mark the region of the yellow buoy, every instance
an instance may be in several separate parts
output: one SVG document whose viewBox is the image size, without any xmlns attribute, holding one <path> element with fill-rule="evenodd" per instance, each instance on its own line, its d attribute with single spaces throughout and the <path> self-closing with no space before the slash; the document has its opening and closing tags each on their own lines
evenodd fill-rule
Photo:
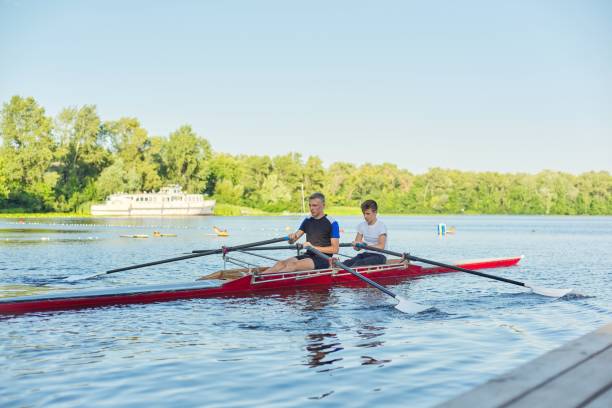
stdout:
<svg viewBox="0 0 612 408">
<path fill-rule="evenodd" d="M 216 234 L 221 237 L 225 237 L 229 236 L 229 233 L 226 231 L 228 230 L 222 230 L 219 228 L 215 226 L 214 225 L 213 229 Z"/>
<path fill-rule="evenodd" d="M 178 234 L 166 233 L 162 233 L 158 231 L 154 231 L 153 233 L 153 237 L 176 237 L 177 235 Z"/>
</svg>

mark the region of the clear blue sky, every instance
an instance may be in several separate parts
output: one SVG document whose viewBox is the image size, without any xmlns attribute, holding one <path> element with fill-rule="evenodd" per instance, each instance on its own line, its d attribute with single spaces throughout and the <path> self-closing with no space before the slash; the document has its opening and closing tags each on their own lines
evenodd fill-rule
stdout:
<svg viewBox="0 0 612 408">
<path fill-rule="evenodd" d="M 0 0 L 0 101 L 7 102 L 12 95 L 33 96 L 54 116 L 65 106 L 95 104 L 104 120 L 136 116 L 152 135 L 167 135 L 182 124 L 190 124 L 220 152 L 276 155 L 294 151 L 321 157 L 326 164 L 339 160 L 357 163 L 389 161 L 418 174 L 435 166 L 465 170 L 520 171 L 533 172 L 552 169 L 577 173 L 589 170 L 612 170 L 612 1 L 307 1 L 34 1 Z"/>
</svg>

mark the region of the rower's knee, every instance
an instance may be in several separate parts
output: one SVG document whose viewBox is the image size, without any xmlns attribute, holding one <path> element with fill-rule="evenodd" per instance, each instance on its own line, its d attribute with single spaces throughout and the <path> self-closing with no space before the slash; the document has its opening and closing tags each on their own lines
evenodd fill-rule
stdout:
<svg viewBox="0 0 612 408">
<path fill-rule="evenodd" d="M 287 266 L 287 262 L 283 260 L 284 261 L 279 261 L 277 262 L 270 268 L 269 269 L 270 272 L 276 272 L 284 270 Z"/>
<path fill-rule="evenodd" d="M 291 263 L 287 263 L 287 265 L 283 268 L 283 272 L 293 272 L 297 270 L 295 262 L 289 262 Z"/>
</svg>

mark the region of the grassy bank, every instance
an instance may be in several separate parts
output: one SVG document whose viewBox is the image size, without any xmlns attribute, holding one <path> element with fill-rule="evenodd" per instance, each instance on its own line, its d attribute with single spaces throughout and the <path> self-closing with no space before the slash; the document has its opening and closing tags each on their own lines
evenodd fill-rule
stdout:
<svg viewBox="0 0 612 408">
<path fill-rule="evenodd" d="M 75 213 L 49 212 L 40 213 L 18 212 L 0 212 L 0 218 L 88 218 L 93 217 L 89 214 Z"/>
<path fill-rule="evenodd" d="M 269 212 L 258 209 L 227 204 L 217 204 L 215 207 L 215 215 L 222 216 L 273 216 L 302 215 L 302 213 L 298 213 L 285 211 L 281 212 Z M 337 206 L 331 206 L 326 208 L 326 213 L 337 216 L 354 215 L 361 215 L 361 211 L 359 207 Z"/>
<path fill-rule="evenodd" d="M 219 203 L 215 205 L 214 216 L 301 216 L 305 214 L 299 213 L 285 211 L 281 212 L 270 212 L 254 208 L 229 204 Z M 91 214 L 74 212 L 70 213 L 56 212 L 24 212 L 22 208 L 18 211 L 12 210 L 0 210 L 0 219 L 5 218 L 94 218 Z M 361 209 L 358 207 L 342 206 L 328 206 L 325 212 L 332 216 L 362 216 Z M 468 215 L 472 216 L 481 215 L 527 215 L 538 216 L 546 214 L 481 214 L 469 212 L 459 214 L 447 213 L 403 214 L 389 213 L 382 213 L 383 216 L 447 216 Z M 562 216 L 562 214 L 548 214 L 548 216 Z"/>
<path fill-rule="evenodd" d="M 274 216 L 301 215 L 301 213 L 283 212 L 269 212 L 254 208 L 221 203 L 215 205 L 214 215 L 219 216 Z M 11 210 L 0 210 L 0 218 L 85 218 L 94 217 L 90 214 L 80 213 L 44 212 L 27 212 L 21 209 Z M 361 215 L 360 207 L 331 206 L 326 209 L 326 212 L 331 215 L 341 216 L 342 215 Z"/>
<path fill-rule="evenodd" d="M 216 203 L 214 211 L 214 215 L 219 216 L 252 216 L 275 215 L 282 215 L 279 213 L 271 213 L 261 210 L 253 208 L 221 203 Z"/>
</svg>

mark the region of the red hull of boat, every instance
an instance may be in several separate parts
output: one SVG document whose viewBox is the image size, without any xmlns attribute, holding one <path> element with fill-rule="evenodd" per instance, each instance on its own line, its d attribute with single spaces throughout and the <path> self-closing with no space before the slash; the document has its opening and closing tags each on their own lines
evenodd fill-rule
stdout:
<svg viewBox="0 0 612 408">
<path fill-rule="evenodd" d="M 211 287 L 204 284 L 191 283 L 183 285 L 155 286 L 145 286 L 128 291 L 85 293 L 74 292 L 14 298 L 0 299 L 0 314 L 20 314 L 36 312 L 65 310 L 118 305 L 151 303 L 200 298 L 240 296 L 249 296 L 254 294 L 312 287 L 347 286 L 368 286 L 348 272 L 342 271 L 321 270 L 298 273 L 263 275 L 256 278 L 248 276 L 229 281 L 217 287 Z M 397 264 L 372 267 L 357 268 L 363 275 L 382 284 L 396 283 L 403 280 L 426 275 L 455 272 L 451 269 L 439 267 L 423 267 L 416 265 Z M 517 264 L 522 257 L 514 257 L 460 262 L 454 264 L 472 270 L 512 266 Z"/>
</svg>

